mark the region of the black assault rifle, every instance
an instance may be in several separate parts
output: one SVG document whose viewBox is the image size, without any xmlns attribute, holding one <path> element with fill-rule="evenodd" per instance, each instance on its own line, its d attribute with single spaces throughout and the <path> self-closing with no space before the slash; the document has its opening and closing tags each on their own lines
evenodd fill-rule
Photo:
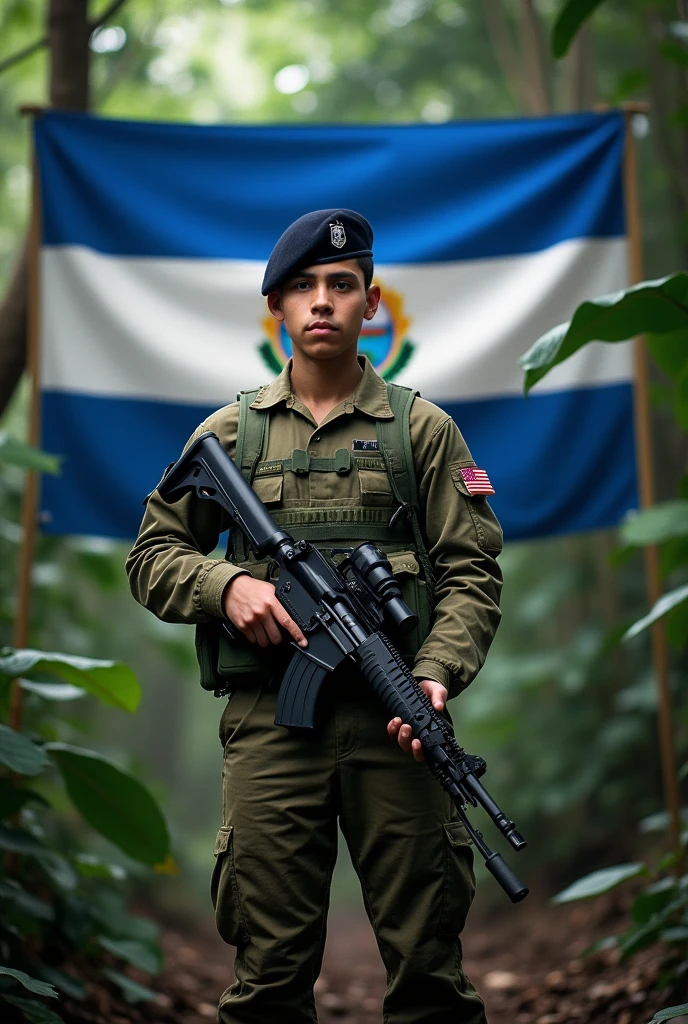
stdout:
<svg viewBox="0 0 688 1024">
<path fill-rule="evenodd" d="M 275 596 L 309 640 L 304 649 L 292 642 L 294 652 L 280 687 L 275 724 L 287 727 L 313 729 L 318 692 L 330 673 L 347 658 L 351 658 L 381 700 L 390 715 L 411 726 L 413 737 L 421 741 L 427 766 L 454 801 L 460 817 L 494 877 L 515 904 L 529 893 L 499 853 L 491 852 L 480 832 L 473 828 L 465 815 L 466 804 L 481 805 L 515 851 L 525 847 L 526 842 L 479 781 L 487 766 L 482 758 L 467 754 L 457 742 L 445 719 L 438 713 L 382 630 L 403 635 L 417 625 L 417 618 L 405 603 L 386 556 L 372 543 L 361 544 L 337 567 L 310 543 L 295 540 L 280 529 L 211 431 L 201 435 L 165 476 L 158 489 L 165 502 L 173 503 L 190 490 L 200 499 L 216 501 L 245 534 L 258 558 L 269 556 L 280 567 Z M 229 624 L 223 624 L 232 639 L 237 639 Z"/>
</svg>

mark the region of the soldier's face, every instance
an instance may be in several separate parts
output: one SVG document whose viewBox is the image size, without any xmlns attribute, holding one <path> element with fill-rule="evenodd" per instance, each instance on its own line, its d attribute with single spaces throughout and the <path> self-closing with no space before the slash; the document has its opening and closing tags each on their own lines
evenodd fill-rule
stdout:
<svg viewBox="0 0 688 1024">
<path fill-rule="evenodd" d="M 373 319 L 380 300 L 380 290 L 375 284 L 366 290 L 363 273 L 355 259 L 307 267 L 288 280 L 281 289 L 268 295 L 268 305 L 275 318 L 284 323 L 295 350 L 317 359 L 332 358 L 357 345 L 363 319 Z"/>
</svg>

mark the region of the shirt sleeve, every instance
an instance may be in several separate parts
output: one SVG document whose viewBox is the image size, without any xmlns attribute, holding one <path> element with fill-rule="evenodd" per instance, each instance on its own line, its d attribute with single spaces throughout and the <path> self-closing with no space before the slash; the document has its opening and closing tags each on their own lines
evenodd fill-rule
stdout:
<svg viewBox="0 0 688 1024">
<path fill-rule="evenodd" d="M 502 530 L 485 497 L 471 496 L 460 470 L 475 464 L 461 434 L 452 419 L 430 404 L 417 399 L 413 408 L 421 406 L 415 417 L 412 410 L 411 431 L 420 507 L 430 560 L 436 576 L 432 629 L 416 656 L 413 673 L 416 678 L 436 680 L 446 686 L 451 698 L 470 684 L 483 664 L 500 620 L 499 600 L 502 583 L 501 570 L 496 560 L 502 546 Z"/>
<path fill-rule="evenodd" d="M 136 600 L 161 619 L 170 622 L 196 623 L 224 617 L 222 596 L 228 581 L 247 570 L 222 559 L 206 557 L 216 548 L 220 535 L 230 524 L 226 514 L 215 502 L 198 500 L 191 492 L 172 505 L 164 502 L 156 488 L 149 497 L 137 539 L 127 558 L 125 567 L 132 593 Z M 201 424 L 191 437 L 185 449 L 205 430 L 213 429 L 230 455 L 235 452 L 238 405 L 228 407 Z"/>
</svg>

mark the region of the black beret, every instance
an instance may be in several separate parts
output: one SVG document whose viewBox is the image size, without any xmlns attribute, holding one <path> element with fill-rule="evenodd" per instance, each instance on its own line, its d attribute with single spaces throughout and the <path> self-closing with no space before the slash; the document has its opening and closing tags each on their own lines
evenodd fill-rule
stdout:
<svg viewBox="0 0 688 1024">
<path fill-rule="evenodd" d="M 372 256 L 373 231 L 368 221 L 359 213 L 346 209 L 316 210 L 301 217 L 291 224 L 278 240 L 269 258 L 261 289 L 263 296 L 275 290 L 285 279 L 303 267 L 366 256 Z"/>
</svg>

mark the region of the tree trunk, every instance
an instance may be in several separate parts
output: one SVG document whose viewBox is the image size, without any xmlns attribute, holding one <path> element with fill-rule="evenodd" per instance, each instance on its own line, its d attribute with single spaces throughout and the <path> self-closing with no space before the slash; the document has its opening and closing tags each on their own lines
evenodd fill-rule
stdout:
<svg viewBox="0 0 688 1024">
<path fill-rule="evenodd" d="M 552 112 L 551 69 L 540 17 L 534 7 L 533 0 L 521 0 L 520 30 L 522 45 L 522 64 L 526 74 L 530 98 L 531 114 L 546 114 Z"/>
<path fill-rule="evenodd" d="M 48 14 L 48 35 L 50 55 L 49 103 L 55 109 L 84 110 L 88 108 L 89 54 L 88 44 L 91 31 L 87 16 L 88 0 L 50 0 Z M 0 307 L 0 414 L 4 411 L 25 368 L 28 288 L 28 242 L 26 238 L 21 247 L 7 291 Z"/>
</svg>

